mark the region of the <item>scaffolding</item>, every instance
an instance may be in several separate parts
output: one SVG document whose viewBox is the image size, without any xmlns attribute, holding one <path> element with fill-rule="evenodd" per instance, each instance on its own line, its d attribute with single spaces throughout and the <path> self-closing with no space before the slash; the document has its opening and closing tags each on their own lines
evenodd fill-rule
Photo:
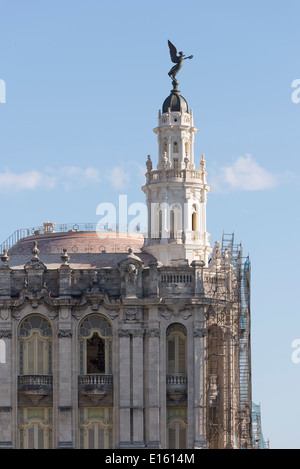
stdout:
<svg viewBox="0 0 300 469">
<path fill-rule="evenodd" d="M 232 263 L 235 270 L 237 281 L 237 293 L 239 322 L 238 337 L 239 361 L 239 440 L 241 448 L 252 448 L 252 407 L 251 362 L 251 334 L 250 311 L 250 263 L 249 256 L 243 257 L 242 244 L 234 244 L 234 233 L 230 234 L 223 233 L 222 240 L 222 251 L 228 248 L 232 255 Z"/>
<path fill-rule="evenodd" d="M 206 318 L 207 322 L 207 378 L 206 383 L 207 433 L 208 447 L 213 448 L 252 448 L 252 404 L 251 381 L 250 314 L 250 264 L 249 257 L 244 257 L 241 244 L 234 244 L 234 234 L 223 234 L 222 243 L 212 256 L 205 282 L 205 295 L 210 302 Z"/>
<path fill-rule="evenodd" d="M 253 402 L 252 405 L 252 433 L 253 445 L 253 449 L 269 449 L 269 444 L 270 446 L 269 440 L 265 441 L 262 430 L 261 417 L 261 408 L 260 404 L 258 405 Z"/>
</svg>

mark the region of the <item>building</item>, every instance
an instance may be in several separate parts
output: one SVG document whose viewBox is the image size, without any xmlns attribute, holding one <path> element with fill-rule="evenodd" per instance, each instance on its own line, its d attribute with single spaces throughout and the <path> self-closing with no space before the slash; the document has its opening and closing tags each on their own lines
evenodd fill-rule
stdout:
<svg viewBox="0 0 300 469">
<path fill-rule="evenodd" d="M 206 179 L 205 160 L 203 154 L 197 168 L 194 156 L 194 137 L 197 131 L 194 126 L 192 112 L 174 82 L 172 90 L 159 111 L 158 126 L 154 129 L 158 139 L 158 162 L 155 170 L 149 155 L 146 164 L 146 182 L 142 189 L 145 194 L 148 211 L 148 231 L 145 235 L 104 229 L 100 232 L 92 225 L 57 226 L 51 222 L 38 229 L 16 232 L 2 247 L 0 274 L 0 448 L 194 448 L 252 448 L 251 356 L 250 349 L 250 264 L 232 235 L 223 234 L 222 240 L 211 247 L 206 226 L 207 195 L 210 189 Z"/>
</svg>

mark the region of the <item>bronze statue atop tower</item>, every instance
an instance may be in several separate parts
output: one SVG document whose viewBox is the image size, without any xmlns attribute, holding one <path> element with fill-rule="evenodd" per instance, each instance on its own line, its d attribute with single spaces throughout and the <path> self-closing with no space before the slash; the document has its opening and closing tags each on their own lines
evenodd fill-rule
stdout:
<svg viewBox="0 0 300 469">
<path fill-rule="evenodd" d="M 169 49 L 170 51 L 170 55 L 172 62 L 176 64 L 176 65 L 171 68 L 168 74 L 173 81 L 173 86 L 178 85 L 178 81 L 176 80 L 176 76 L 179 71 L 181 68 L 185 59 L 192 59 L 193 55 L 186 57 L 185 56 L 181 50 L 178 54 L 176 47 L 168 40 Z"/>
</svg>

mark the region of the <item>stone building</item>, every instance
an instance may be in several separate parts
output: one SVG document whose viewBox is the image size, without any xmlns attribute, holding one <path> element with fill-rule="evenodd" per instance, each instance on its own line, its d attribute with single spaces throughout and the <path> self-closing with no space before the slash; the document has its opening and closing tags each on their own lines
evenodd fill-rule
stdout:
<svg viewBox="0 0 300 469">
<path fill-rule="evenodd" d="M 175 85 L 159 111 L 158 126 L 154 129 L 158 139 L 158 162 L 155 170 L 148 155 L 146 181 L 143 187 L 148 210 L 148 231 L 145 235 L 104 229 L 100 232 L 92 226 L 58 226 L 48 223 L 33 232 L 17 232 L 15 237 L 2 244 L 0 275 L 0 448 L 196 448 L 251 448 L 251 365 L 250 354 L 249 259 L 244 259 L 241 246 L 235 244 L 233 235 L 225 235 L 211 247 L 206 227 L 207 194 L 210 188 L 206 180 L 205 160 L 203 154 L 196 169 L 194 157 L 194 137 L 197 131 L 188 104 Z"/>
</svg>

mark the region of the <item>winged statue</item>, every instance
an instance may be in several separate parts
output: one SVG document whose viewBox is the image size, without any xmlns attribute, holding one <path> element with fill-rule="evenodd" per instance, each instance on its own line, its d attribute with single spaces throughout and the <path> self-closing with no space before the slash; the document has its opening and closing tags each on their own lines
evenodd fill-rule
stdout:
<svg viewBox="0 0 300 469">
<path fill-rule="evenodd" d="M 171 61 L 176 64 L 170 70 L 168 74 L 173 81 L 178 84 L 176 77 L 177 74 L 181 68 L 184 60 L 193 58 L 193 55 L 186 57 L 181 50 L 178 54 L 176 47 L 168 40 L 169 49 L 170 53 Z"/>
</svg>

